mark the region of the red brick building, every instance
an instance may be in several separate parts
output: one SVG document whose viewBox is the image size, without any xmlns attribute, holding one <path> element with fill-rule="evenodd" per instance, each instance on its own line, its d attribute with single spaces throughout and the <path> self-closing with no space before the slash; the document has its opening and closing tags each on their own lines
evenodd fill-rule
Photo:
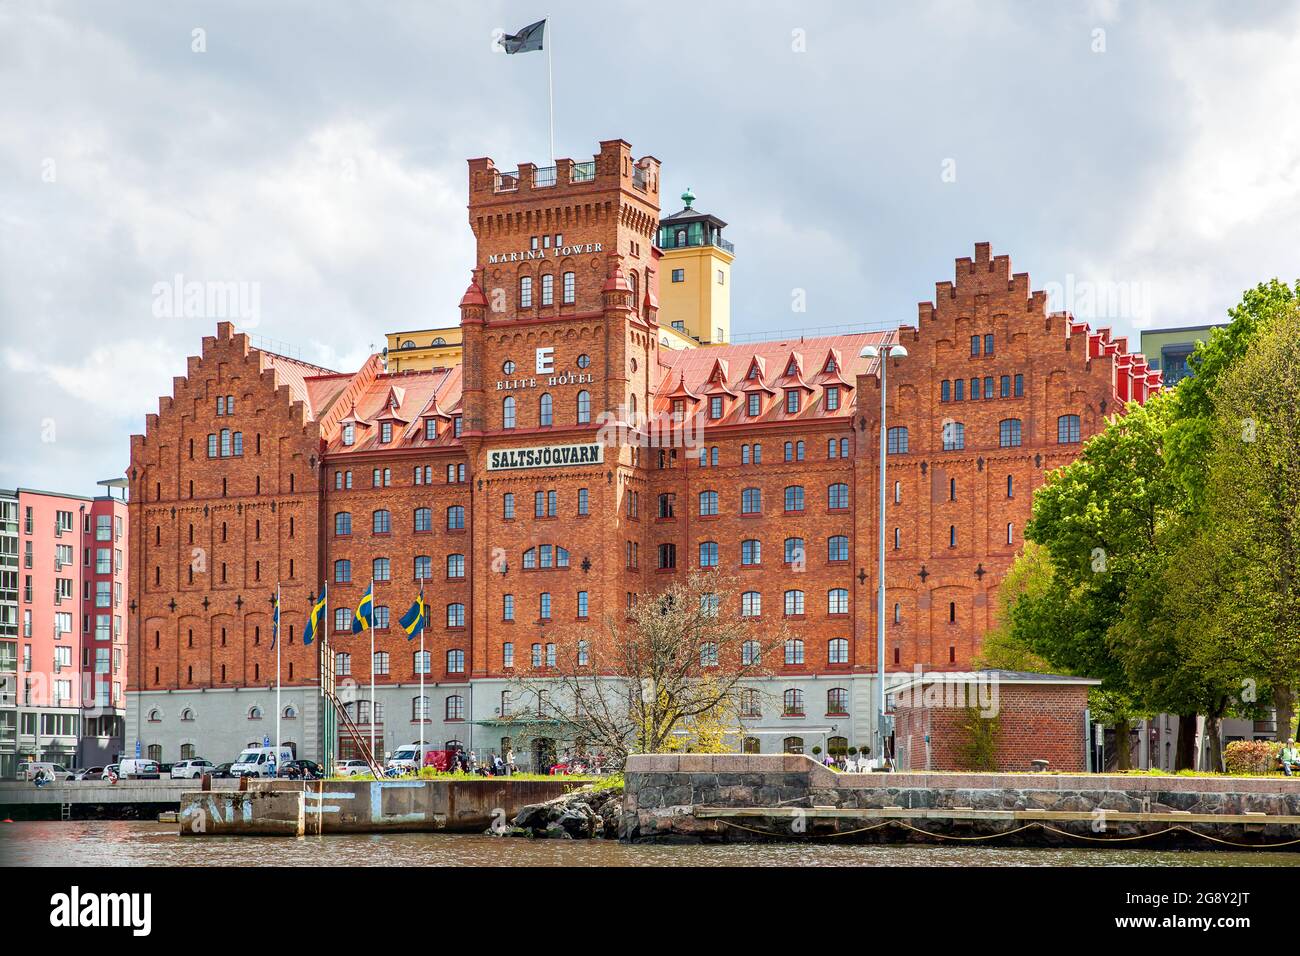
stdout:
<svg viewBox="0 0 1300 956">
<path fill-rule="evenodd" d="M 658 307 L 659 162 L 614 139 L 589 162 L 500 172 L 488 158 L 469 162 L 469 223 L 479 247 L 471 281 L 460 303 L 464 350 L 460 366 L 388 374 L 378 354 L 355 372 L 335 373 L 259 349 L 223 322 L 132 443 L 131 736 L 161 746 L 165 760 L 194 745 L 213 760 L 270 732 L 275 672 L 269 634 L 272 591 L 283 587 L 285 707 L 294 711 L 282 736 L 310 756 L 320 752 L 316 649 L 299 640 L 310 601 L 327 579 L 339 679 L 370 684 L 369 642 L 351 637 L 350 610 L 373 579 L 376 610 L 376 706 L 360 691 L 354 717 L 378 725 L 386 749 L 420 736 L 490 750 L 501 746 L 500 731 L 484 726 L 500 715 L 511 675 L 544 673 L 560 625 L 588 622 L 597 640 L 604 618 L 694 567 L 718 567 L 742 579 L 745 612 L 788 621 L 800 638 L 780 676 L 763 687 L 772 701 L 752 731 L 762 750 L 802 747 L 806 738 L 869 741 L 874 653 L 878 377 L 862 347 L 896 337 L 909 349 L 889 370 L 889 494 L 888 668 L 967 668 L 992 617 L 997 583 L 1019 547 L 1033 489 L 1129 398 L 1141 401 L 1159 380 L 1121 340 L 1046 310 L 1046 297 L 983 243 L 899 331 L 674 350 Z M 395 623 L 423 581 L 432 612 L 425 663 Z M 643 446 L 633 437 L 684 422 L 692 425 L 691 447 Z M 421 664 L 427 666 L 425 700 L 416 691 Z"/>
<path fill-rule="evenodd" d="M 1100 680 L 1065 676 L 992 670 L 919 675 L 892 689 L 897 767 L 901 770 L 955 771 L 985 769 L 971 766 L 968 748 L 974 733 L 983 732 L 991 746 L 995 771 L 1020 772 L 1035 770 L 1034 761 L 1047 761 L 1046 770 L 1073 772 L 1088 771 L 1088 690 Z"/>
</svg>

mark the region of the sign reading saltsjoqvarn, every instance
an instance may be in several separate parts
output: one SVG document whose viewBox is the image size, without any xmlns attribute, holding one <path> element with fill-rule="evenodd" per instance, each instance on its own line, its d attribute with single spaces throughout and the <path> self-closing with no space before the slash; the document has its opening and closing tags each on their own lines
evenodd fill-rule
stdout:
<svg viewBox="0 0 1300 956">
<path fill-rule="evenodd" d="M 501 470 L 554 467 L 595 465 L 603 463 L 604 445 L 597 443 L 584 444 L 557 445 L 495 450 L 488 453 L 488 471 Z"/>
</svg>

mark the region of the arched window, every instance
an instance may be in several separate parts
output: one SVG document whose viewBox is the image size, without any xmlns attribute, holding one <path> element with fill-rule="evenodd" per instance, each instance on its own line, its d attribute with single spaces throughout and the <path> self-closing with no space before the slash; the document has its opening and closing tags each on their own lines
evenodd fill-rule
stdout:
<svg viewBox="0 0 1300 956">
<path fill-rule="evenodd" d="M 412 699 L 412 721 L 417 722 L 429 722 L 429 698 L 426 696 L 417 696 Z"/>
<path fill-rule="evenodd" d="M 261 720 L 264 715 L 263 709 L 259 705 L 254 705 L 247 711 L 247 719 L 252 720 Z"/>
<path fill-rule="evenodd" d="M 848 691 L 844 688 L 830 688 L 827 693 L 827 715 L 846 715 L 848 712 Z"/>
<path fill-rule="evenodd" d="M 421 674 L 428 675 L 431 671 L 431 652 L 426 651 L 415 651 L 412 656 L 413 658 L 413 670 L 417 675 Z"/>
<path fill-rule="evenodd" d="M 787 616 L 796 616 L 804 614 L 804 592 L 801 590 L 794 589 L 785 591 L 784 600 L 784 611 Z"/>
<path fill-rule="evenodd" d="M 529 276 L 522 276 L 519 281 L 519 304 L 520 308 L 528 308 L 532 307 L 533 288 L 533 279 Z"/>
<path fill-rule="evenodd" d="M 508 396 L 503 399 L 503 423 L 502 427 L 505 429 L 514 429 L 516 426 L 516 399 L 512 396 Z"/>
<path fill-rule="evenodd" d="M 909 452 L 909 443 L 908 428 L 904 425 L 887 428 L 887 454 L 905 454 Z"/>
<path fill-rule="evenodd" d="M 180 720 L 183 722 L 191 722 L 195 720 L 195 713 L 191 708 L 187 707 L 180 712 Z"/>
<path fill-rule="evenodd" d="M 964 423 L 946 420 L 942 427 L 942 449 L 947 451 L 964 449 Z"/>
<path fill-rule="evenodd" d="M 760 662 L 761 654 L 761 646 L 758 641 L 748 640 L 742 644 L 742 664 L 746 666 L 756 665 Z"/>
<path fill-rule="evenodd" d="M 841 638 L 830 639 L 828 646 L 828 663 L 833 664 L 846 664 L 849 662 L 848 653 L 848 640 Z"/>
<path fill-rule="evenodd" d="M 548 427 L 553 425 L 553 398 L 549 393 L 545 393 L 540 396 L 539 403 L 539 425 L 543 427 Z"/>
<path fill-rule="evenodd" d="M 804 716 L 805 712 L 804 705 L 804 695 L 802 690 L 792 688 L 785 691 L 783 695 L 783 716 Z"/>
<path fill-rule="evenodd" d="M 158 708 L 154 708 L 149 711 L 147 719 L 150 723 L 159 722 L 162 720 L 162 713 Z"/>
<path fill-rule="evenodd" d="M 386 534 L 391 532 L 391 514 L 388 510 L 380 509 L 373 512 L 372 532 L 378 534 L 382 533 Z"/>
<path fill-rule="evenodd" d="M 757 539 L 746 539 L 742 541 L 741 555 L 742 553 L 742 565 L 747 566 L 755 566 L 761 564 L 761 541 Z"/>
<path fill-rule="evenodd" d="M 446 621 L 448 627 L 464 627 L 465 615 L 465 605 L 458 603 L 447 604 L 447 610 Z"/>
<path fill-rule="evenodd" d="M 802 737 L 793 736 L 784 738 L 782 746 L 785 754 L 804 754 L 804 742 Z"/>
<path fill-rule="evenodd" d="M 699 493 L 699 514 L 702 516 L 716 516 L 718 513 L 718 492 L 710 490 L 708 491 L 703 491 Z"/>
<path fill-rule="evenodd" d="M 548 306 L 553 305 L 554 297 L 554 276 L 551 274 L 544 274 L 541 278 L 541 306 Z"/>
<path fill-rule="evenodd" d="M 756 514 L 761 512 L 761 491 L 757 488 L 747 488 L 742 490 L 742 506 L 741 510 L 743 514 Z"/>
<path fill-rule="evenodd" d="M 336 676 L 346 676 L 350 675 L 350 668 L 351 658 L 349 653 L 345 652 L 340 652 L 335 654 L 335 672 Z"/>
<path fill-rule="evenodd" d="M 416 580 L 426 580 L 432 578 L 432 560 L 430 556 L 426 555 L 419 555 L 414 558 L 414 570 L 413 575 Z"/>
<path fill-rule="evenodd" d="M 418 508 L 414 510 L 413 523 L 413 527 L 415 532 L 426 532 L 431 531 L 432 527 L 431 520 L 431 509 L 427 508 Z"/>
<path fill-rule="evenodd" d="M 955 602 L 950 602 L 949 607 L 949 623 L 956 623 L 956 607 Z"/>
<path fill-rule="evenodd" d="M 447 526 L 448 530 L 463 530 L 465 526 L 465 510 L 463 506 L 452 506 L 447 509 Z"/>
<path fill-rule="evenodd" d="M 740 716 L 750 718 L 761 717 L 761 698 L 758 691 L 752 688 L 741 689 L 739 705 Z"/>
<path fill-rule="evenodd" d="M 577 422 L 581 424 L 591 423 L 591 397 L 589 391 L 583 390 L 578 393 L 577 398 Z"/>
<path fill-rule="evenodd" d="M 828 591 L 828 614 L 848 614 L 848 589 L 836 588 Z"/>
<path fill-rule="evenodd" d="M 334 561 L 334 579 L 336 583 L 349 583 L 351 580 L 351 564 L 350 560 L 344 559 Z"/>
<path fill-rule="evenodd" d="M 784 540 L 784 563 L 788 565 L 800 565 L 804 564 L 805 554 L 804 539 L 796 537 L 791 537 Z"/>
<path fill-rule="evenodd" d="M 832 536 L 828 539 L 828 555 L 827 559 L 832 562 L 848 560 L 848 540 L 847 536 L 840 535 Z"/>
<path fill-rule="evenodd" d="M 784 510 L 787 512 L 796 512 L 804 510 L 804 490 L 802 486 L 794 485 L 796 486 L 787 486 L 784 490 Z"/>
<path fill-rule="evenodd" d="M 747 591 L 742 594 L 741 603 L 741 612 L 743 617 L 756 617 L 761 615 L 761 608 L 762 604 L 761 593 L 756 591 Z"/>
<path fill-rule="evenodd" d="M 1076 415 L 1065 415 L 1058 418 L 1058 443 L 1078 443 L 1081 439 L 1081 430 L 1080 417 Z"/>
<path fill-rule="evenodd" d="M 847 509 L 849 505 L 848 485 L 844 483 L 832 483 L 828 489 L 828 507 L 832 509 Z"/>
<path fill-rule="evenodd" d="M 705 541 L 699 543 L 699 567 L 717 567 L 719 559 L 719 552 L 718 543 L 713 541 Z"/>
<path fill-rule="evenodd" d="M 296 719 L 298 715 L 296 708 L 291 704 L 284 706 L 282 713 L 282 718 L 288 720 Z"/>
<path fill-rule="evenodd" d="M 341 536 L 351 534 L 351 514 L 346 512 L 340 512 L 335 514 L 335 534 Z"/>
<path fill-rule="evenodd" d="M 459 695 L 452 695 L 447 698 L 445 704 L 445 719 L 459 721 L 464 719 L 464 698 Z"/>
<path fill-rule="evenodd" d="M 446 666 L 447 672 L 455 674 L 464 672 L 465 668 L 465 652 L 461 649 L 452 649 L 447 651 L 446 658 Z"/>
<path fill-rule="evenodd" d="M 1004 419 L 999 424 L 999 447 L 1016 447 L 1021 445 L 1021 421 L 1017 419 Z"/>
<path fill-rule="evenodd" d="M 784 663 L 788 665 L 801 665 L 805 662 L 804 643 L 801 639 L 793 638 L 784 642 Z"/>
</svg>

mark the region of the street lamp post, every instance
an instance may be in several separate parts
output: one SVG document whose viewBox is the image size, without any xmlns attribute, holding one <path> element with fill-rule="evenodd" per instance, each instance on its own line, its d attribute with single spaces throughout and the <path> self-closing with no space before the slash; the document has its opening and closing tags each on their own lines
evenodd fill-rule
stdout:
<svg viewBox="0 0 1300 956">
<path fill-rule="evenodd" d="M 876 759 L 883 768 L 884 750 L 885 688 L 885 616 L 886 610 L 885 556 L 887 433 L 886 411 L 887 359 L 891 357 L 900 358 L 908 356 L 907 350 L 900 344 L 884 344 L 879 346 L 867 345 L 860 351 L 860 357 L 879 359 L 881 404 L 880 411 L 880 445 L 879 504 L 877 642 L 877 677 L 874 746 Z"/>
</svg>

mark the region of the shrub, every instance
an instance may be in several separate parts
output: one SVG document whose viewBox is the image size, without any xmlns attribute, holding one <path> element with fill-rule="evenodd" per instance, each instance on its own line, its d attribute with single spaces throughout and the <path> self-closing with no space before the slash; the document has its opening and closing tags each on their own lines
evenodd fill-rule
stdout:
<svg viewBox="0 0 1300 956">
<path fill-rule="evenodd" d="M 1228 744 L 1224 751 L 1224 764 L 1225 772 L 1232 775 L 1267 775 L 1274 770 L 1276 757 L 1281 747 L 1280 743 L 1269 741 L 1235 741 Z"/>
<path fill-rule="evenodd" d="M 996 770 L 997 743 L 1000 732 L 1000 720 L 996 717 L 983 717 L 977 707 L 967 706 L 962 725 L 965 737 L 957 742 L 956 748 L 959 764 L 963 770 L 978 772 L 990 772 Z"/>
<path fill-rule="evenodd" d="M 858 754 L 858 750 L 856 746 L 850 746 L 847 751 L 849 757 L 854 757 Z"/>
<path fill-rule="evenodd" d="M 813 755 L 820 755 L 822 751 L 820 746 L 814 746 L 811 751 Z"/>
</svg>

